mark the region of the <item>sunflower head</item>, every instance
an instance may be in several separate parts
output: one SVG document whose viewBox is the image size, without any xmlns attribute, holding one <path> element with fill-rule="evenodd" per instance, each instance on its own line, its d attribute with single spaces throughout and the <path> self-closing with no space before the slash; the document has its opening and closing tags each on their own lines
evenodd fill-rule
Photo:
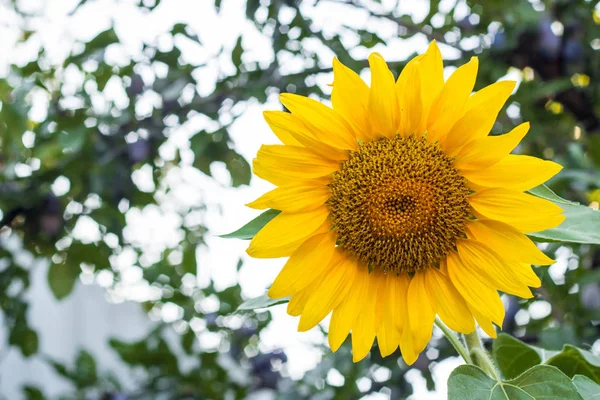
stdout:
<svg viewBox="0 0 600 400">
<path fill-rule="evenodd" d="M 552 263 L 524 234 L 556 227 L 564 218 L 560 207 L 524 192 L 548 180 L 562 168 L 558 164 L 528 156 L 511 154 L 530 128 L 525 122 L 504 135 L 489 136 L 497 115 L 516 86 L 514 81 L 499 81 L 472 94 L 479 62 L 474 57 L 444 81 L 442 58 L 434 41 L 425 54 L 413 58 L 395 79 L 382 57 L 375 53 L 370 56 L 371 80 L 370 87 L 355 73 L 335 59 L 331 108 L 313 99 L 290 94 L 281 94 L 281 101 L 290 112 L 274 111 L 264 112 L 267 122 L 283 144 L 262 146 L 254 162 L 254 173 L 278 187 L 248 205 L 258 209 L 274 209 L 282 211 L 253 238 L 247 252 L 254 257 L 290 257 L 268 292 L 272 298 L 291 296 L 287 312 L 300 317 L 299 330 L 309 330 L 330 313 L 329 342 L 335 352 L 352 331 L 353 360 L 365 358 L 376 338 L 383 357 L 400 347 L 405 361 L 411 365 L 429 341 L 436 314 L 450 329 L 467 334 L 474 330 L 476 321 L 490 336 L 495 336 L 494 323 L 500 327 L 505 313 L 497 291 L 531 298 L 530 288 L 541 284 L 531 265 L 548 265 Z"/>
</svg>

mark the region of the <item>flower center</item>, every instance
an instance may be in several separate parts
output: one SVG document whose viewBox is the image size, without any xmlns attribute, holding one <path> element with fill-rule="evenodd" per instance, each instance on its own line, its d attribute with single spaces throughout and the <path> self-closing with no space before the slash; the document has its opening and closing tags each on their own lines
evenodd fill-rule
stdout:
<svg viewBox="0 0 600 400">
<path fill-rule="evenodd" d="M 350 156 L 333 175 L 328 203 L 332 222 L 337 233 L 339 246 L 373 268 L 378 268 L 384 271 L 413 272 L 437 265 L 455 245 L 457 238 L 464 237 L 465 226 L 471 214 L 467 198 L 469 191 L 465 180 L 440 148 L 427 142 L 425 138 L 410 136 L 406 138 L 397 135 L 392 138 L 383 138 L 373 141 L 360 143 L 357 151 L 351 152 Z"/>
</svg>

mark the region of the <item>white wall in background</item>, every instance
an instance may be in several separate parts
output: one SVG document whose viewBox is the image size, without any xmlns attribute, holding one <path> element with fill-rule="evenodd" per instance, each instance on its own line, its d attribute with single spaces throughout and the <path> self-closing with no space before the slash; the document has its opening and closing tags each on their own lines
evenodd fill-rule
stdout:
<svg viewBox="0 0 600 400">
<path fill-rule="evenodd" d="M 152 324 L 138 303 L 130 302 L 111 304 L 105 300 L 105 289 L 94 285 L 84 285 L 79 282 L 70 296 L 63 301 L 57 301 L 50 291 L 46 277 L 47 265 L 38 265 L 33 275 L 29 294 L 30 306 L 28 315 L 29 323 L 39 334 L 40 355 L 30 358 L 24 358 L 14 346 L 0 364 L 0 392 L 5 400 L 18 400 L 22 398 L 21 387 L 27 384 L 39 387 L 51 399 L 71 389 L 68 382 L 54 372 L 53 368 L 39 359 L 41 355 L 47 355 L 60 362 L 69 365 L 74 362 L 80 349 L 84 349 L 91 353 L 97 362 L 98 372 L 110 371 L 126 384 L 134 383 L 127 376 L 128 370 L 108 344 L 109 338 L 115 338 L 125 341 L 139 340 L 146 335 Z M 7 333 L 4 321 L 0 321 L 0 334 L 4 337 Z"/>
</svg>

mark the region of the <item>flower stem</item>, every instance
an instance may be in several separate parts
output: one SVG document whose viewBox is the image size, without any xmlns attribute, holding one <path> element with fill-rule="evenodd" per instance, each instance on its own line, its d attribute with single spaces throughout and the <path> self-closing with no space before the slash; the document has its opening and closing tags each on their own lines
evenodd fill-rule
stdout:
<svg viewBox="0 0 600 400">
<path fill-rule="evenodd" d="M 476 329 L 473 333 L 464 335 L 465 342 L 474 364 L 480 367 L 490 375 L 490 376 L 500 383 L 501 377 L 496 367 L 490 357 L 488 353 L 483 346 L 477 331 Z"/>
<path fill-rule="evenodd" d="M 467 349 L 462 343 L 457 335 L 452 332 L 439 318 L 435 318 L 435 323 L 442 331 L 448 340 L 467 364 L 473 364 L 471 357 Z"/>
</svg>

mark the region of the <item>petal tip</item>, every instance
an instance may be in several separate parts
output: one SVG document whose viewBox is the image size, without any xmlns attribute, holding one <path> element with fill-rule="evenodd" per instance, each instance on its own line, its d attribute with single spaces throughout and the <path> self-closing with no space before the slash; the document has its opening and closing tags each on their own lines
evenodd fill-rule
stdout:
<svg viewBox="0 0 600 400">
<path fill-rule="evenodd" d="M 428 49 L 426 53 L 433 52 L 441 53 L 440 52 L 439 47 L 437 41 L 438 40 L 433 39 L 430 43 L 428 47 Z"/>
<path fill-rule="evenodd" d="M 304 332 L 308 331 L 317 325 L 318 321 L 317 323 L 313 323 L 313 322 L 308 320 L 305 316 L 304 312 L 300 317 L 300 320 L 298 326 L 298 332 Z"/>
<path fill-rule="evenodd" d="M 260 204 L 263 203 L 259 201 L 259 199 L 256 200 L 245 204 L 246 207 L 259 210 L 264 209 L 264 204 Z"/>
<path fill-rule="evenodd" d="M 383 59 L 383 56 L 378 52 L 371 52 L 369 56 L 369 59 L 374 58 L 379 59 Z"/>
</svg>

